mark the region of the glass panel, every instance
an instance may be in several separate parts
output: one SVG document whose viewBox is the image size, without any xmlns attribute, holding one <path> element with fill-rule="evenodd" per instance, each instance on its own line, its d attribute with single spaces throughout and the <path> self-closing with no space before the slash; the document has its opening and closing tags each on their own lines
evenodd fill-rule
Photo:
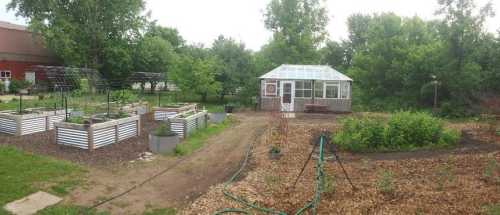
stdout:
<svg viewBox="0 0 500 215">
<path fill-rule="evenodd" d="M 323 98 L 323 82 L 315 82 L 315 97 L 319 98 Z"/>
<path fill-rule="evenodd" d="M 312 81 L 304 81 L 304 89 L 312 89 Z"/>
<path fill-rule="evenodd" d="M 344 99 L 349 97 L 350 90 L 349 87 L 349 82 L 344 82 L 342 83 L 341 98 L 345 98 Z"/>
<path fill-rule="evenodd" d="M 290 83 L 286 83 L 285 82 L 284 87 L 283 91 L 284 89 L 283 93 L 286 94 L 291 94 L 291 84 Z"/>
<path fill-rule="evenodd" d="M 303 81 L 296 81 L 295 84 L 296 84 L 295 88 L 298 89 L 303 89 L 304 84 Z"/>
<path fill-rule="evenodd" d="M 326 98 L 338 98 L 338 86 L 334 85 L 327 85 L 326 88 Z"/>
<path fill-rule="evenodd" d="M 312 90 L 304 90 L 304 97 L 311 97 L 312 95 Z"/>
<path fill-rule="evenodd" d="M 303 90 L 296 90 L 295 93 L 295 97 L 300 97 L 298 98 L 304 97 Z"/>
</svg>

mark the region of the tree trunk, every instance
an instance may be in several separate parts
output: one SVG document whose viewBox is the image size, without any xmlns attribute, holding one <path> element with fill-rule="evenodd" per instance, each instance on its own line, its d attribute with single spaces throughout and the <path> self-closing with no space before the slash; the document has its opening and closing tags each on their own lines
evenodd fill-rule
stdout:
<svg viewBox="0 0 500 215">
<path fill-rule="evenodd" d="M 206 102 L 207 100 L 207 92 L 204 92 L 200 94 L 201 96 L 201 98 L 202 102 Z"/>
</svg>

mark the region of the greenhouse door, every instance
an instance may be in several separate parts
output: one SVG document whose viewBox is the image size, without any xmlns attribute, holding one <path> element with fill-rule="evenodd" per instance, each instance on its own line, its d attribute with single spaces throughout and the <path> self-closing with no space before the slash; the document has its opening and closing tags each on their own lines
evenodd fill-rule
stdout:
<svg viewBox="0 0 500 215">
<path fill-rule="evenodd" d="M 294 110 L 294 82 L 292 81 L 281 81 L 281 89 L 280 93 L 281 101 L 281 111 L 289 112 L 293 112 Z"/>
</svg>

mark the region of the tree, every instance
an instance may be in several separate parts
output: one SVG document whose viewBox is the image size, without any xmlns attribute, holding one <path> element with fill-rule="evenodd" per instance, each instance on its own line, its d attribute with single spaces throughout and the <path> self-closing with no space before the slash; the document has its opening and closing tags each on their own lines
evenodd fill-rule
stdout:
<svg viewBox="0 0 500 215">
<path fill-rule="evenodd" d="M 175 84 L 182 90 L 186 92 L 189 92 L 200 95 L 203 102 L 206 102 L 209 94 L 213 94 L 221 90 L 220 83 L 215 80 L 217 70 L 218 62 L 217 58 L 210 56 L 207 50 L 201 46 L 191 46 L 186 48 L 186 54 L 181 55 L 176 68 L 171 75 L 171 77 Z"/>
<path fill-rule="evenodd" d="M 131 56 L 129 46 L 140 37 L 140 32 L 147 19 L 141 14 L 145 5 L 144 0 L 78 0 L 72 1 L 50 0 L 12 0 L 8 5 L 9 9 L 16 10 L 16 14 L 29 19 L 29 27 L 35 32 L 40 33 L 49 49 L 62 59 L 66 65 L 98 69 L 107 79 L 122 79 L 126 78 L 131 69 L 132 64 L 129 60 Z"/>
<path fill-rule="evenodd" d="M 168 77 L 168 73 L 173 70 L 178 60 L 178 57 L 174 49 L 169 42 L 157 36 L 150 36 L 147 34 L 137 45 L 136 50 L 134 54 L 135 58 L 134 60 L 135 66 L 134 64 L 135 71 L 140 72 L 164 73 L 165 80 L 156 80 L 159 81 L 165 81 Z M 155 89 L 152 86 L 151 90 Z"/>
<path fill-rule="evenodd" d="M 214 42 L 211 49 L 211 53 L 218 58 L 220 64 L 218 67 L 218 71 L 215 78 L 219 83 L 220 81 L 221 88 L 219 92 L 219 99 L 223 101 L 225 95 L 235 93 L 237 89 L 240 89 L 246 85 L 250 79 L 254 76 L 251 52 L 245 49 L 244 44 L 238 43 L 233 39 L 225 37 L 221 35 Z"/>
<path fill-rule="evenodd" d="M 169 42 L 171 46 L 175 49 L 176 52 L 181 52 L 184 47 L 186 46 L 186 42 L 183 38 L 179 33 L 177 29 L 159 26 L 154 22 L 152 22 L 149 26 L 147 31 L 145 35 L 147 37 L 158 37 L 163 39 L 164 40 Z"/>
<path fill-rule="evenodd" d="M 340 43 L 335 41 L 329 41 L 325 44 L 327 45 L 321 49 L 320 50 L 320 57 L 321 55 L 320 62 L 322 64 L 326 64 L 332 66 L 332 67 L 342 71 L 347 69 L 349 66 L 350 62 L 347 61 L 350 61 L 351 56 L 347 56 L 351 53 L 346 52 L 349 50 L 348 43 L 344 41 Z"/>
<path fill-rule="evenodd" d="M 321 4 L 319 0 L 272 0 L 267 7 L 265 15 L 265 27 L 269 30 L 273 32 L 273 39 L 265 48 L 270 50 L 271 55 L 269 56 L 274 63 L 279 64 L 288 63 L 293 64 L 310 63 L 314 63 L 318 61 L 317 48 L 325 41 L 327 34 L 326 27 L 328 20 L 326 8 Z"/>
</svg>

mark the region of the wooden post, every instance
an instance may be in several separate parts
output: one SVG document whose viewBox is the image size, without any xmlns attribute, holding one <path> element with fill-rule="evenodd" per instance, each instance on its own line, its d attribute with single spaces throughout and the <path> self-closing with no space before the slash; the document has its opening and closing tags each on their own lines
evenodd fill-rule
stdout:
<svg viewBox="0 0 500 215">
<path fill-rule="evenodd" d="M 94 132 L 92 126 L 92 124 L 90 124 L 87 129 L 87 132 L 88 136 L 87 134 L 88 144 L 88 148 L 91 152 L 94 151 L 95 147 L 94 140 Z"/>
<path fill-rule="evenodd" d="M 115 143 L 118 143 L 119 139 L 119 124 L 115 124 L 117 125 L 114 125 L 115 135 Z"/>
<path fill-rule="evenodd" d="M 183 138 L 187 138 L 187 120 L 183 120 Z"/>
<path fill-rule="evenodd" d="M 50 116 L 45 116 L 45 123 L 46 121 L 45 125 L 45 129 L 46 131 L 50 130 Z"/>
<path fill-rule="evenodd" d="M 16 131 L 15 135 L 17 136 L 21 136 L 22 134 L 22 115 L 19 116 L 15 118 L 16 127 Z"/>
<path fill-rule="evenodd" d="M 141 118 L 139 115 L 139 119 L 135 122 L 137 123 L 136 126 L 137 132 L 137 136 L 141 136 L 141 126 L 142 126 L 141 122 Z"/>
</svg>

